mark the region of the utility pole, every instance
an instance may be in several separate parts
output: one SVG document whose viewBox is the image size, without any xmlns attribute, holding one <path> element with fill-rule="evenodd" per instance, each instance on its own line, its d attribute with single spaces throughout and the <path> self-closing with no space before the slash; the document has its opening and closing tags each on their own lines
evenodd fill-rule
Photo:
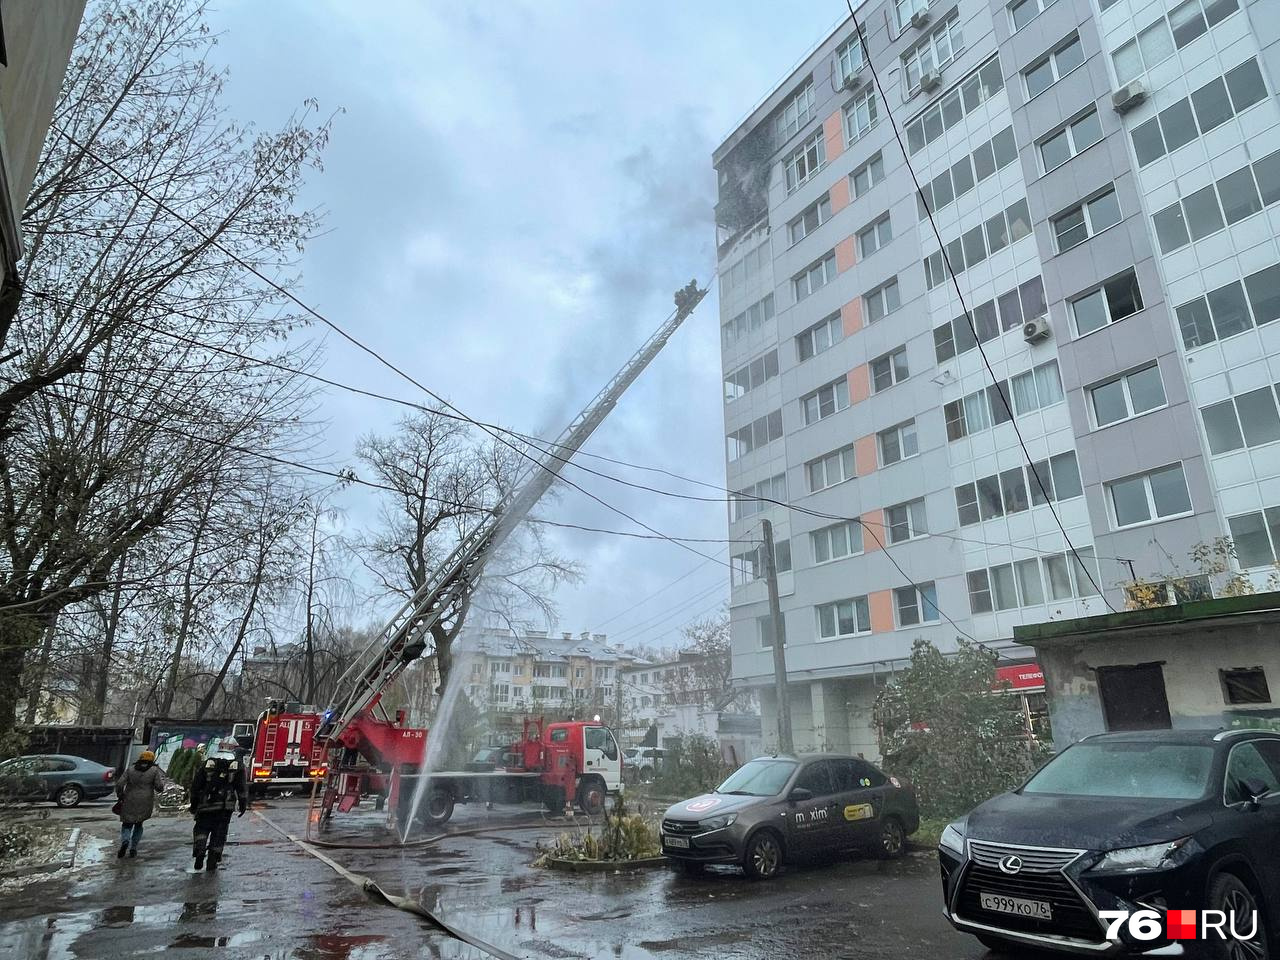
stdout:
<svg viewBox="0 0 1280 960">
<path fill-rule="evenodd" d="M 781 615 L 775 558 L 774 540 L 771 522 L 765 518 L 762 522 L 765 574 L 768 591 L 775 683 L 778 735 L 778 748 L 780 753 L 794 753 L 794 748 L 784 643 L 784 633 Z"/>
</svg>

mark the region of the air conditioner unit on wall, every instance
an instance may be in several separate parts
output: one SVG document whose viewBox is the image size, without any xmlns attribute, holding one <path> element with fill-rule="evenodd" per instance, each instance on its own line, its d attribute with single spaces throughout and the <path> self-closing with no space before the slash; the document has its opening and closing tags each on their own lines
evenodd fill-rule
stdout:
<svg viewBox="0 0 1280 960">
<path fill-rule="evenodd" d="M 845 77 L 841 85 L 843 90 L 847 92 L 853 92 L 859 89 L 864 85 L 865 81 L 862 71 L 857 71 Z"/>
<path fill-rule="evenodd" d="M 930 21 L 930 13 L 928 9 L 916 10 L 912 15 L 910 23 L 913 27 L 918 29 L 923 27 Z"/>
<path fill-rule="evenodd" d="M 920 86 L 921 90 L 927 92 L 932 90 L 940 84 L 941 80 L 941 73 L 935 69 L 923 72 L 920 79 Z"/>
<path fill-rule="evenodd" d="M 1022 330 L 1024 340 L 1029 343 L 1037 343 L 1050 337 L 1052 331 L 1046 317 L 1039 317 L 1024 323 Z"/>
<path fill-rule="evenodd" d="M 1134 80 L 1123 86 L 1112 94 L 1113 107 L 1117 112 L 1124 113 L 1145 101 L 1148 92 L 1144 83 L 1140 80 Z"/>
</svg>

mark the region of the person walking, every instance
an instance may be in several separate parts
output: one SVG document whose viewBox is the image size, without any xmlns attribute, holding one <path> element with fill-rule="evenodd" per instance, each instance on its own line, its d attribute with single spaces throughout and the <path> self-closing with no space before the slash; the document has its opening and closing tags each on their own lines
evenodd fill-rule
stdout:
<svg viewBox="0 0 1280 960">
<path fill-rule="evenodd" d="M 155 763 L 155 753 L 150 750 L 144 750 L 136 763 L 125 771 L 116 785 L 118 814 L 121 821 L 121 837 L 117 858 L 123 858 L 126 854 L 136 858 L 138 846 L 142 836 L 144 822 L 153 815 L 157 794 L 163 790 L 163 773 Z"/>
<path fill-rule="evenodd" d="M 229 738 L 220 742 L 194 774 L 191 791 L 190 811 L 196 820 L 193 829 L 193 854 L 196 872 L 205 869 L 206 857 L 209 871 L 216 871 L 222 857 L 232 812 L 238 808 L 241 817 L 247 809 L 247 788 L 242 761 L 237 757 L 238 743 Z"/>
</svg>

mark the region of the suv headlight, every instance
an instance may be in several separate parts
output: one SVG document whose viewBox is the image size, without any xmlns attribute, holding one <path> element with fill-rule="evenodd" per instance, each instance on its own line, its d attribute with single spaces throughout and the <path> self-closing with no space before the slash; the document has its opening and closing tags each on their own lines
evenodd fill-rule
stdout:
<svg viewBox="0 0 1280 960">
<path fill-rule="evenodd" d="M 949 824 L 943 831 L 940 838 L 940 845 L 963 859 L 965 848 L 965 821 L 961 819 Z"/>
<path fill-rule="evenodd" d="M 714 817 L 700 821 L 700 826 L 703 831 L 712 831 L 725 828 L 733 824 L 736 820 L 736 813 L 731 813 Z"/>
<path fill-rule="evenodd" d="M 1120 873 L 1152 871 L 1173 865 L 1185 859 L 1186 854 L 1180 853 L 1191 838 L 1186 837 L 1170 842 L 1119 849 L 1108 852 L 1090 869 L 1101 872 L 1116 872 Z"/>
</svg>

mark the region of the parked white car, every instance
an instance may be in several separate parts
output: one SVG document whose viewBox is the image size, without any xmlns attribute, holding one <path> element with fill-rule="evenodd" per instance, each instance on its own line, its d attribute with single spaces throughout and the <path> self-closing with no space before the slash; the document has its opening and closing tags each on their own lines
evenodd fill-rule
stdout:
<svg viewBox="0 0 1280 960">
<path fill-rule="evenodd" d="M 657 772 L 661 770 L 664 758 L 664 752 L 662 748 L 644 747 L 631 747 L 624 751 L 624 773 L 631 782 L 652 780 Z"/>
</svg>

